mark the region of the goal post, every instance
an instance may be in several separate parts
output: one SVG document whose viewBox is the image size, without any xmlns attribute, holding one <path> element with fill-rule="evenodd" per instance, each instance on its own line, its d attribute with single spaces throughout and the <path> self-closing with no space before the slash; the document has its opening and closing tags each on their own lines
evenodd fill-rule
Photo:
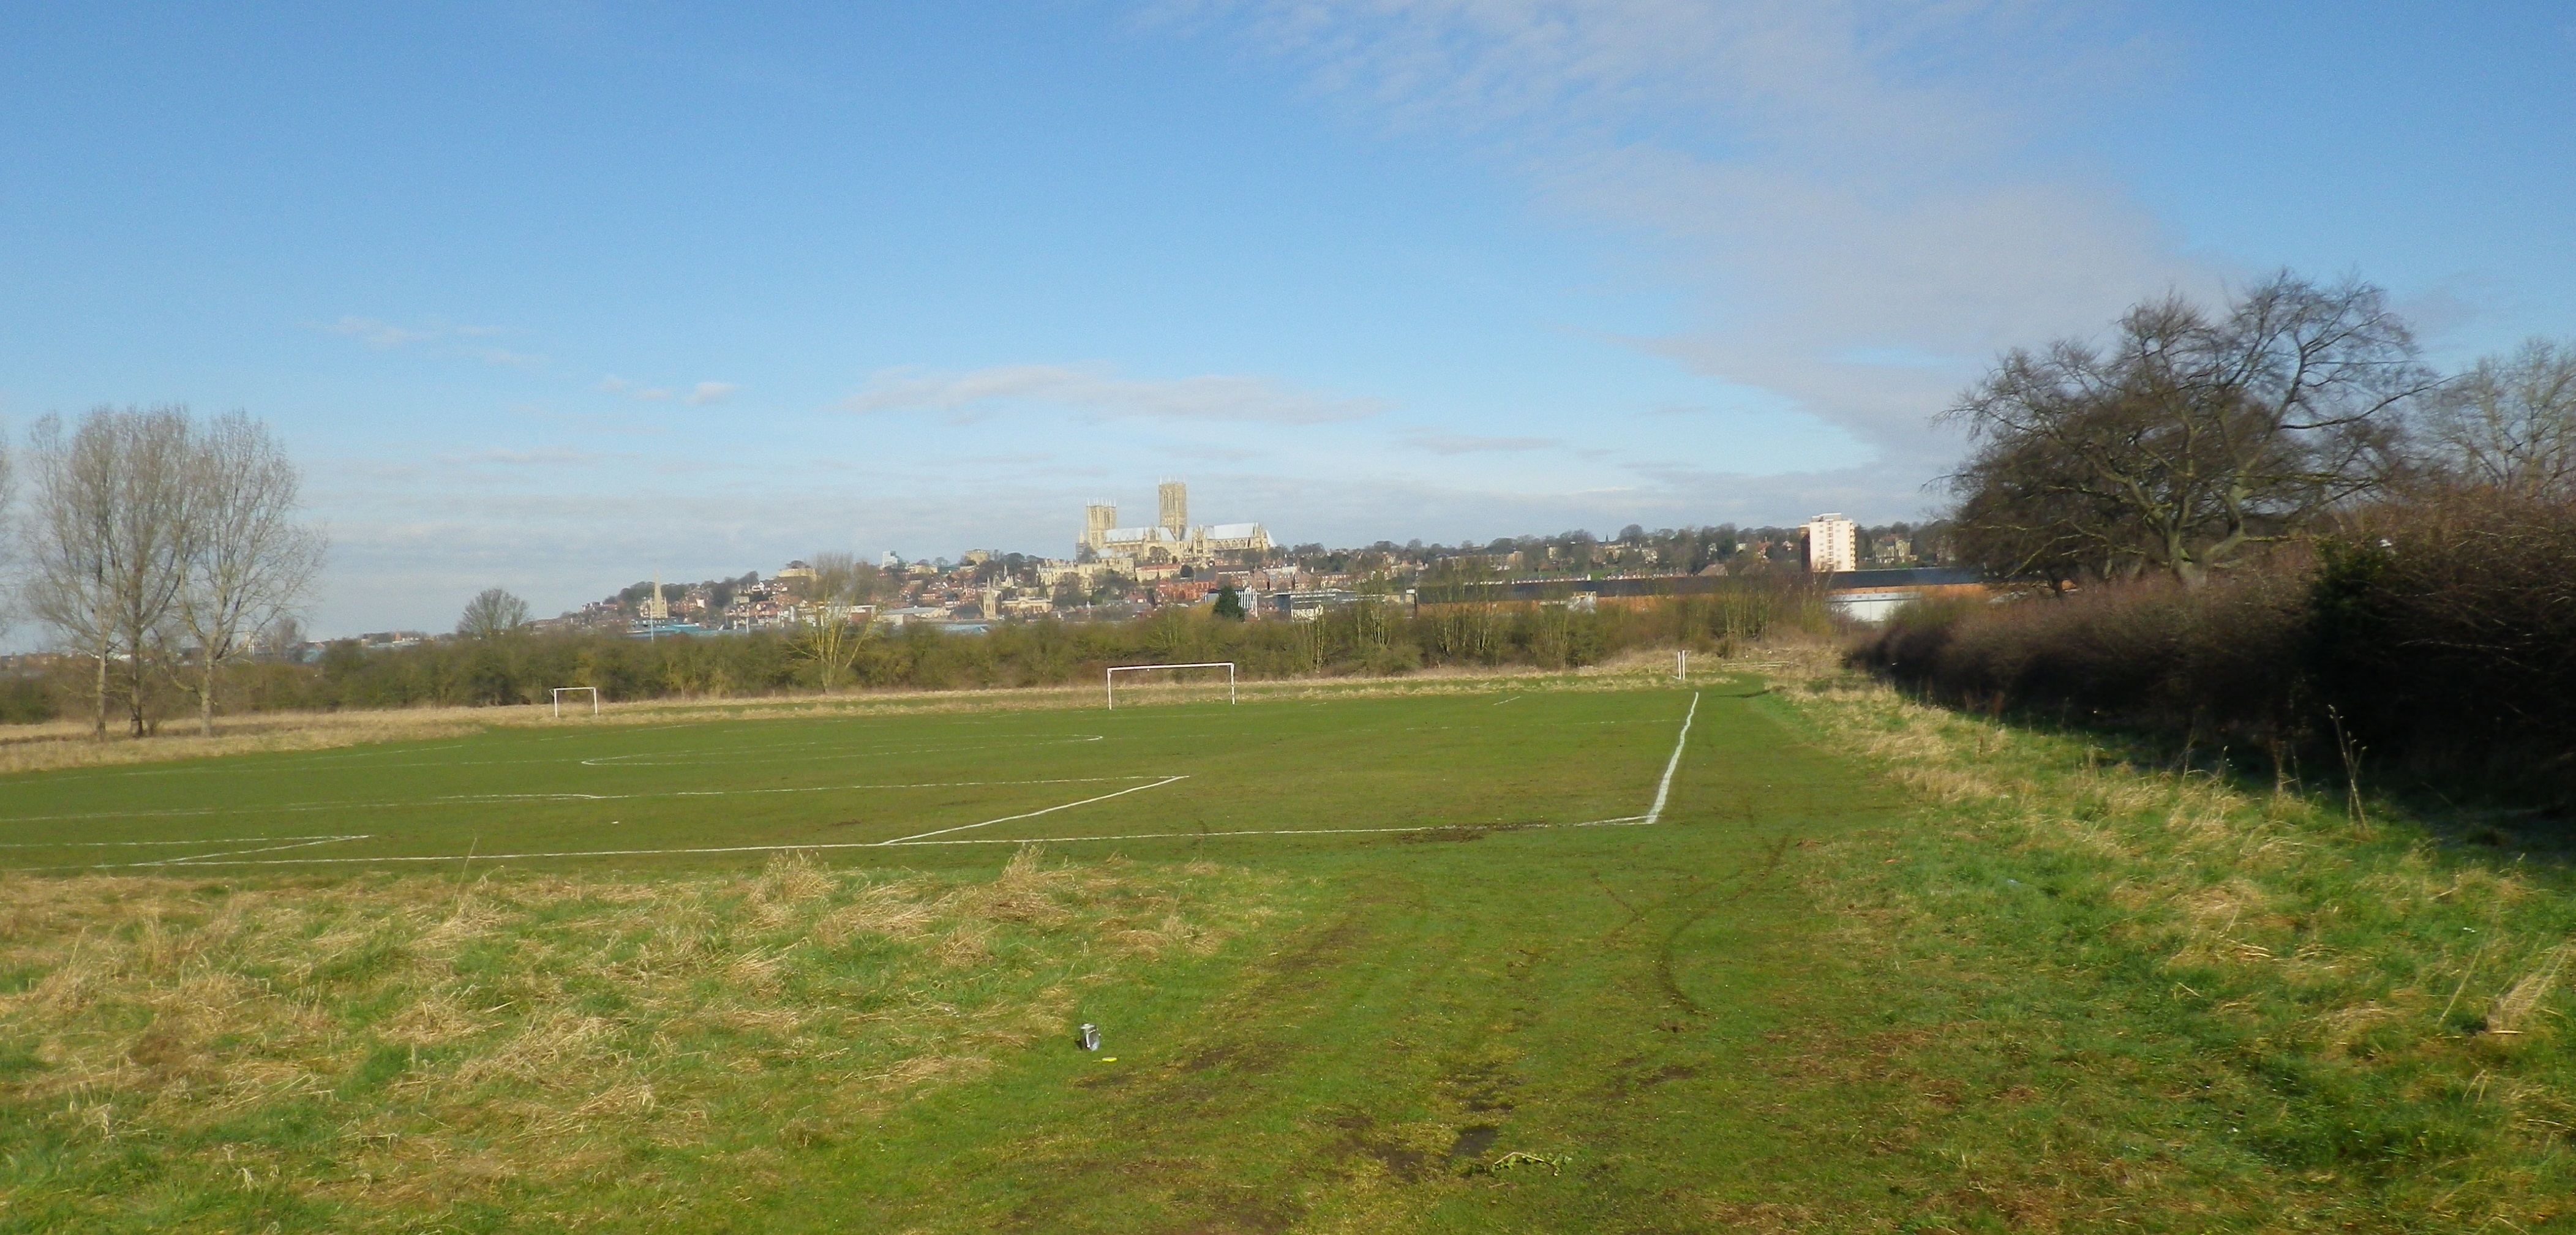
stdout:
<svg viewBox="0 0 2576 1235">
<path fill-rule="evenodd" d="M 1237 702 L 1237 667 L 1235 662 L 1202 662 L 1183 664 L 1156 664 L 1112 666 L 1105 669 L 1104 680 L 1108 709 L 1115 710 L 1115 691 L 1119 674 L 1160 671 L 1225 669 L 1227 675 L 1228 697 L 1229 705 Z"/>
<path fill-rule="evenodd" d="M 599 691 L 596 687 L 582 686 L 552 688 L 551 693 L 554 719 L 560 719 L 563 697 L 567 693 L 584 691 L 589 692 L 595 718 L 601 714 Z"/>
</svg>

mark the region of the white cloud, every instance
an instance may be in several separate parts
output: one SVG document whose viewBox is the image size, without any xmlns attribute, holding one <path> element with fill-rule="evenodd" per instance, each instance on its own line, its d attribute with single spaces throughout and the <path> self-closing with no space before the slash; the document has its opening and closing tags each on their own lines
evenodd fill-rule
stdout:
<svg viewBox="0 0 2576 1235">
<path fill-rule="evenodd" d="M 469 453 L 440 456 L 439 462 L 453 466 L 495 465 L 517 467 L 541 467 L 574 465 L 633 459 L 632 455 L 584 451 L 565 448 L 546 448 L 527 450 L 493 448 Z"/>
<path fill-rule="evenodd" d="M 315 324 L 314 328 L 324 332 L 358 339 L 372 348 L 387 350 L 414 343 L 427 342 L 454 337 L 488 337 L 506 333 L 502 328 L 494 327 L 433 323 L 417 326 L 402 326 L 367 317 L 347 315 L 335 322 Z"/>
<path fill-rule="evenodd" d="M 548 359 L 544 356 L 514 352 L 504 349 L 487 349 L 480 353 L 482 359 L 492 365 L 519 368 L 534 368 L 544 365 Z"/>
<path fill-rule="evenodd" d="M 374 319 L 355 316 L 345 316 L 338 321 L 318 326 L 324 332 L 355 338 L 376 349 L 390 349 L 414 342 L 426 341 L 440 337 L 441 332 L 435 329 L 420 329 L 400 327 Z"/>
<path fill-rule="evenodd" d="M 732 383 L 700 382 L 684 394 L 665 387 L 645 386 L 614 375 L 605 375 L 596 387 L 600 392 L 627 395 L 635 399 L 650 402 L 661 402 L 679 398 L 689 403 L 702 405 L 721 403 L 740 386 Z"/>
<path fill-rule="evenodd" d="M 1483 436 L 1427 432 L 1409 434 L 1406 440 L 1412 446 L 1435 454 L 1446 455 L 1522 452 L 1561 448 L 1564 443 L 1552 438 Z"/>
<path fill-rule="evenodd" d="M 944 373 L 915 369 L 889 369 L 873 375 L 865 387 L 842 403 L 846 410 L 862 413 L 914 410 L 942 412 L 959 421 L 980 419 L 1012 407 L 1038 406 L 1074 409 L 1107 418 L 1147 418 L 1218 422 L 1261 422 L 1298 425 L 1365 419 L 1387 409 L 1382 401 L 1328 396 L 1291 389 L 1257 376 L 1215 375 L 1159 380 L 1122 379 L 1106 367 L 1028 364 L 993 367 L 964 373 Z"/>
<path fill-rule="evenodd" d="M 1898 455 L 1949 451 L 1923 424 L 2000 348 L 2100 328 L 2131 301 L 2172 288 L 2210 290 L 2218 272 L 2179 255 L 2179 241 L 2117 186 L 2040 153 L 2045 137 L 2152 66 L 2156 52 L 2099 19 L 2003 0 L 1914 5 L 1853 0 L 1699 3 L 1682 0 L 1279 0 L 1232 9 L 1261 44 L 1306 63 L 1328 93 L 1406 130 L 1463 136 L 1524 179 L 1543 204 L 1585 224 L 1609 224 L 1646 242 L 1650 278 L 1678 280 L 1693 294 L 1698 322 L 1668 336 L 1628 340 L 1711 377 L 1767 390 Z"/>
</svg>

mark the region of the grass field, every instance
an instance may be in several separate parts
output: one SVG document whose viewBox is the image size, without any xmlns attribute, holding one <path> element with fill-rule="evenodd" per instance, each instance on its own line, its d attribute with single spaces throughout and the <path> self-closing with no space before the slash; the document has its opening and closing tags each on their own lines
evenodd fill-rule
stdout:
<svg viewBox="0 0 2576 1235">
<path fill-rule="evenodd" d="M 1127 708 L 607 726 L 571 719 L 547 729 L 502 729 L 446 741 L 44 773 L 13 779 L 0 822 L 10 836 L 0 870 L 264 870 L 465 862 L 728 864 L 787 849 L 852 858 L 868 848 L 997 846 L 1110 839 L 1170 845 L 1184 837 L 1645 822 L 1698 691 L 1570 692 Z"/>
<path fill-rule="evenodd" d="M 2575 920 L 2562 871 L 2194 778 L 2104 763 L 2083 741 L 1932 713 L 1847 683 L 1783 691 L 1740 676 L 1658 686 L 1536 679 L 1428 693 L 1126 706 L 518 727 L 423 742 L 25 774 L 0 783 L 0 1230 L 902 1231 L 2540 1230 L 2567 1219 L 2569 1090 L 2552 985 Z M 1104 1028 L 1097 1055 L 1071 1046 L 1080 1022 Z"/>
</svg>

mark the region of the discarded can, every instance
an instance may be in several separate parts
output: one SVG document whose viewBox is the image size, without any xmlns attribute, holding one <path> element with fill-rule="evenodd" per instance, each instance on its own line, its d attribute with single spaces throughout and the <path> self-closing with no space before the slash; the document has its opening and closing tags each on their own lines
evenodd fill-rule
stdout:
<svg viewBox="0 0 2576 1235">
<path fill-rule="evenodd" d="M 1080 1047 L 1086 1051 L 1097 1051 L 1100 1047 L 1100 1035 L 1096 1024 L 1085 1023 L 1080 1026 Z"/>
</svg>

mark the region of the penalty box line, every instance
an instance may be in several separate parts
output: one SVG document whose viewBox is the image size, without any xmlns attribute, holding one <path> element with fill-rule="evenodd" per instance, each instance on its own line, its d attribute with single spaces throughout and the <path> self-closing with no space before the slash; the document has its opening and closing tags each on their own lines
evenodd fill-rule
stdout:
<svg viewBox="0 0 2576 1235">
<path fill-rule="evenodd" d="M 1262 829 L 1027 838 L 962 838 L 947 840 L 927 839 L 944 833 L 932 833 L 880 843 L 884 845 L 993 845 L 1214 838 L 1221 837 L 1395 834 L 1488 830 L 1478 825 L 1434 824 L 1365 828 Z M 1694 692 L 1675 744 L 1659 780 L 1651 806 L 1645 814 L 1569 823 L 1537 823 L 1509 825 L 1489 830 L 1516 830 L 1658 825 L 1668 803 L 1671 785 L 1681 760 L 1701 695 Z"/>
<path fill-rule="evenodd" d="M 1682 757 L 1700 697 L 1700 692 L 1694 692 L 1674 748 L 1660 779 L 1651 807 L 1643 818 L 1644 822 L 1650 824 L 1658 822 L 1667 802 L 1672 781 Z"/>
<path fill-rule="evenodd" d="M 158 846 L 195 846 L 207 844 L 243 844 L 288 841 L 317 843 L 370 838 L 368 834 L 318 835 L 105 841 L 14 842 L 0 843 L 0 848 L 92 848 Z"/>
<path fill-rule="evenodd" d="M 1357 835 L 1483 830 L 1476 825 L 1437 824 L 1373 828 L 1264 829 L 1019 838 L 939 838 L 957 832 L 1036 817 L 1175 783 L 1187 776 L 1173 777 L 1031 812 L 884 841 L 651 849 L 607 850 L 427 856 L 248 859 L 227 860 L 218 855 L 174 860 L 193 865 L 359 864 L 381 862 L 450 862 L 476 857 L 493 860 L 619 856 L 679 856 L 707 854 L 923 846 L 998 845 L 1219 838 L 1223 837 Z M 1517 824 L 1494 830 L 1509 830 L 1658 825 L 1669 800 L 1671 784 L 1685 750 L 1701 693 L 1694 692 L 1674 747 L 1661 774 L 1651 806 L 1646 814 L 1568 823 Z M 167 861 L 54 869 L 107 869 L 167 865 Z"/>
<path fill-rule="evenodd" d="M 146 862 L 39 868 L 49 870 L 141 869 L 178 864 L 205 866 L 426 863 L 619 856 L 668 856 L 870 848 L 901 844 L 940 843 L 921 839 L 1054 813 L 1176 783 L 1189 777 L 1176 775 L 1102 795 L 1027 812 L 888 841 L 866 842 L 815 842 L 791 844 L 535 852 L 268 859 L 242 858 L 219 854 Z M 233 851 L 238 852 L 265 852 L 270 850 Z M 276 846 L 280 849 L 307 846 Z"/>
<path fill-rule="evenodd" d="M 1156 779 L 1149 775 L 1108 776 L 941 782 L 895 782 L 839 785 L 591 794 L 567 791 L 512 794 L 505 793 L 452 795 L 400 800 L 290 803 L 271 806 L 187 808 L 125 812 L 104 812 L 0 817 L 0 824 L 115 819 L 140 819 L 198 817 L 215 815 L 305 813 L 340 810 L 428 809 L 480 803 L 617 801 L 640 799 L 841 792 L 868 790 L 908 790 L 1033 785 L 1107 783 Z M 259 840 L 347 839 L 343 837 L 235 837 L 205 840 L 37 843 L 0 843 L 0 848 L 68 847 L 72 845 L 229 843 Z"/>
</svg>

